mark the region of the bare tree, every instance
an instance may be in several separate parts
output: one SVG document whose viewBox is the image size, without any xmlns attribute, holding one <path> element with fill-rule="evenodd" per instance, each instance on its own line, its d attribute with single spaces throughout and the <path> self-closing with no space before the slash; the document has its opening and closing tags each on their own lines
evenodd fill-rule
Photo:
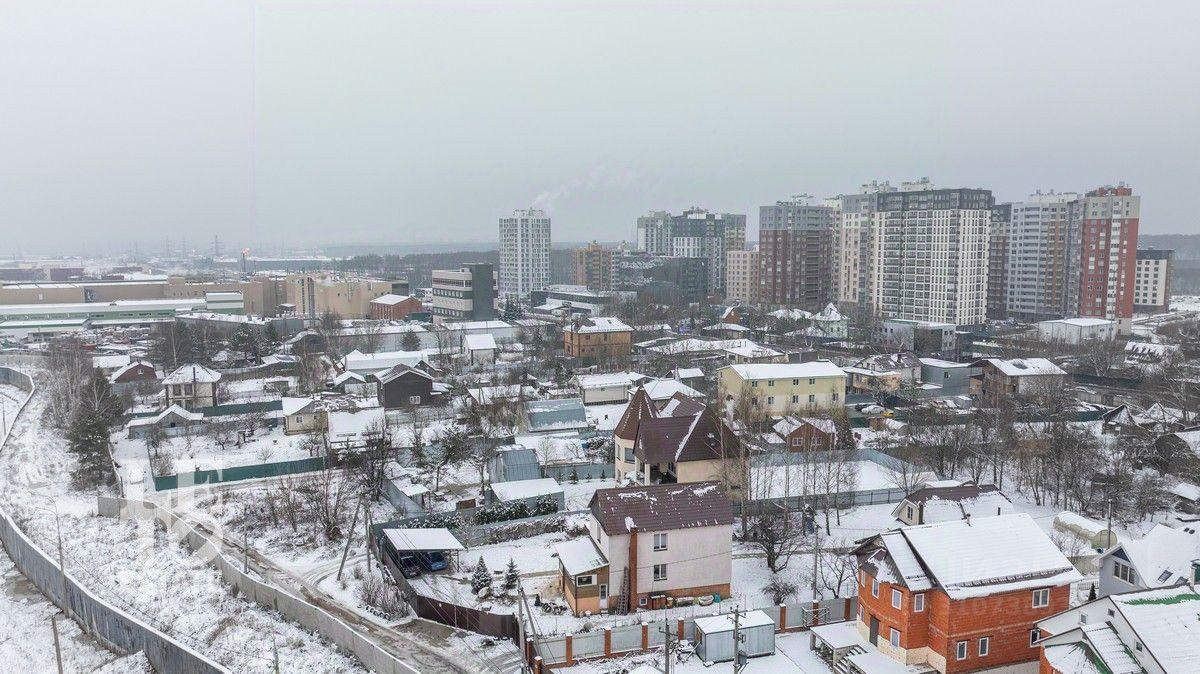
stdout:
<svg viewBox="0 0 1200 674">
<path fill-rule="evenodd" d="M 746 509 L 743 513 L 743 525 L 746 529 L 744 541 L 762 554 L 768 569 L 774 573 L 778 573 L 786 568 L 792 556 L 803 551 L 806 539 L 803 528 L 802 518 L 796 513 L 790 511 L 783 502 L 768 501 L 755 503 L 745 503 Z"/>
<path fill-rule="evenodd" d="M 827 549 L 818 557 L 816 585 L 819 589 L 827 591 L 835 598 L 840 598 L 848 585 L 852 587 L 858 568 L 857 558 L 848 551 L 853 547 L 850 542 L 844 539 L 839 538 L 827 540 Z"/>
</svg>

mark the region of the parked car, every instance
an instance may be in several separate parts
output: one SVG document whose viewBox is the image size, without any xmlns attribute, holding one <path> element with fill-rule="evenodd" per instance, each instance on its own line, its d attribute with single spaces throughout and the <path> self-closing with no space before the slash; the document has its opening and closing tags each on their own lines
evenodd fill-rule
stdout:
<svg viewBox="0 0 1200 674">
<path fill-rule="evenodd" d="M 446 569 L 448 565 L 444 555 L 439 551 L 426 551 L 416 553 L 417 560 L 426 571 L 433 572 Z"/>
<path fill-rule="evenodd" d="M 412 555 L 404 555 L 399 558 L 398 563 L 398 567 L 400 571 L 405 578 L 415 578 L 421 576 L 421 568 L 417 559 Z"/>
</svg>

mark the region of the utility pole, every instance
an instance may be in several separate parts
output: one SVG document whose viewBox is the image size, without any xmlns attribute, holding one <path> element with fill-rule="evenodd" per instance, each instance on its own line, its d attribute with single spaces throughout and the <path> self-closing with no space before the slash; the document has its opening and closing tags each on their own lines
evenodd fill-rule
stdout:
<svg viewBox="0 0 1200 674">
<path fill-rule="evenodd" d="M 670 627 L 670 620 L 668 616 L 664 615 L 663 631 L 664 637 L 664 674 L 671 674 L 672 669 L 672 648 L 671 644 L 672 634 Z"/>
<path fill-rule="evenodd" d="M 740 632 L 740 618 L 741 608 L 736 608 L 733 614 L 733 646 L 734 650 L 733 669 L 734 674 L 739 674 L 742 669 L 746 666 L 748 659 L 741 645 L 745 637 Z"/>
<path fill-rule="evenodd" d="M 51 615 L 51 622 L 57 669 L 58 674 L 64 674 L 61 652 L 59 634 L 57 626 L 57 615 Z"/>
<path fill-rule="evenodd" d="M 336 579 L 340 581 L 344 566 L 347 558 L 360 510 L 365 508 L 365 501 L 360 497 L 359 507 L 356 507 L 349 532 L 347 536 L 347 540 L 340 563 Z"/>
</svg>

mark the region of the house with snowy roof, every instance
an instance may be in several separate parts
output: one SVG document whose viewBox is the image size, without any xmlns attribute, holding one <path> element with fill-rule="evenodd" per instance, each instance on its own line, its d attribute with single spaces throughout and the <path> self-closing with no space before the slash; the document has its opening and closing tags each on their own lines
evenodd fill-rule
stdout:
<svg viewBox="0 0 1200 674">
<path fill-rule="evenodd" d="M 839 436 L 836 422 L 830 418 L 788 416 L 773 425 L 772 430 L 789 452 L 828 451 L 839 449 Z"/>
<path fill-rule="evenodd" d="M 1200 596 L 1192 582 L 1169 587 L 1135 591 L 1103 597 L 1038 621 L 1030 636 L 1040 648 L 1040 674 L 1189 674 L 1200 671 Z"/>
<path fill-rule="evenodd" d="M 1200 567 L 1200 524 L 1190 522 L 1177 529 L 1158 523 L 1143 538 L 1123 540 L 1104 552 L 1097 560 L 1099 571 L 1098 595 L 1104 596 L 1137 590 L 1170 586 L 1183 582 L 1200 582 L 1198 571 Z"/>
<path fill-rule="evenodd" d="M 639 387 L 634 393 L 621 419 L 614 430 L 615 458 L 615 471 L 618 482 L 627 481 L 644 484 L 700 482 L 719 479 L 730 480 L 731 467 L 739 463 L 731 461 L 741 455 L 743 446 L 727 423 L 705 407 L 702 402 L 678 392 L 660 409 L 654 404 L 644 387 Z"/>
<path fill-rule="evenodd" d="M 960 519 L 932 524 L 902 527 L 862 540 L 853 552 L 858 561 L 858 613 L 855 626 L 864 640 L 881 653 L 904 665 L 925 665 L 945 674 L 978 671 L 1038 661 L 1039 651 L 1033 633 L 1036 623 L 1068 608 L 1071 584 L 1083 577 L 1028 514 L 1020 513 L 989 517 Z"/>
<path fill-rule="evenodd" d="M 1014 359 L 986 358 L 971 363 L 971 368 L 978 368 L 978 373 L 971 378 L 970 393 L 986 405 L 996 406 L 1000 401 L 1033 394 L 1064 385 L 1067 380 L 1067 373 L 1048 359 L 1044 358 L 1020 358 Z"/>
<path fill-rule="evenodd" d="M 562 328 L 565 356 L 578 359 L 585 364 L 589 364 L 629 358 L 632 350 L 633 329 L 618 318 L 612 317 L 589 317 L 575 320 Z"/>
<path fill-rule="evenodd" d="M 922 363 L 914 353 L 901 351 L 901 352 L 878 354 L 862 358 L 853 365 L 844 369 L 850 376 L 850 390 L 858 393 L 871 393 L 877 391 L 897 391 L 904 385 L 921 381 Z"/>
<path fill-rule="evenodd" d="M 664 608 L 667 598 L 729 597 L 732 574 L 732 507 L 727 494 L 718 482 L 663 484 L 596 490 L 589 504 L 588 536 L 557 545 L 561 586 L 566 601 L 576 615 L 606 611 L 618 613 Z"/>
<path fill-rule="evenodd" d="M 892 514 L 897 520 L 906 525 L 930 524 L 964 519 L 969 517 L 978 518 L 1014 513 L 1012 502 L 993 484 L 979 485 L 972 482 L 961 482 L 950 480 L 932 485 L 928 484 L 910 493 L 897 505 Z"/>
<path fill-rule="evenodd" d="M 178 405 L 186 410 L 196 410 L 215 406 L 220 401 L 219 385 L 222 375 L 214 370 L 198 364 L 190 364 L 179 367 L 164 378 L 162 382 L 165 402 L 166 406 Z"/>
</svg>

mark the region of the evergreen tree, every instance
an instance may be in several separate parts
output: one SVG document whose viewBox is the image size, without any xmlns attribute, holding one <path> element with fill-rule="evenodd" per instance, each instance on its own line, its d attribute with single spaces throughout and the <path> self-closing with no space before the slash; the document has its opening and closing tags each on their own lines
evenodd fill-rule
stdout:
<svg viewBox="0 0 1200 674">
<path fill-rule="evenodd" d="M 410 330 L 403 335 L 401 345 L 403 350 L 408 351 L 415 351 L 420 350 L 420 341 L 415 331 Z"/>
<path fill-rule="evenodd" d="M 109 439 L 109 426 L 101 412 L 95 409 L 79 408 L 67 430 L 68 449 L 77 456 L 78 464 L 72 472 L 73 481 L 77 487 L 84 488 L 108 485 L 115 483 L 108 447 Z"/>
<path fill-rule="evenodd" d="M 262 351 L 267 354 L 274 353 L 282 345 L 282 340 L 273 322 L 269 322 L 262 336 Z"/>
<path fill-rule="evenodd" d="M 485 588 L 490 588 L 492 583 L 491 574 L 482 557 L 480 556 L 471 579 L 471 585 L 473 592 L 478 593 Z"/>
<path fill-rule="evenodd" d="M 512 590 L 516 588 L 519 576 L 519 572 L 514 560 L 510 558 L 505 574 L 503 586 L 507 590 Z"/>
<path fill-rule="evenodd" d="M 230 348 L 239 353 L 245 358 L 254 362 L 258 362 L 261 356 L 259 342 L 255 334 L 248 325 L 242 324 L 235 331 L 230 341 Z"/>
</svg>

